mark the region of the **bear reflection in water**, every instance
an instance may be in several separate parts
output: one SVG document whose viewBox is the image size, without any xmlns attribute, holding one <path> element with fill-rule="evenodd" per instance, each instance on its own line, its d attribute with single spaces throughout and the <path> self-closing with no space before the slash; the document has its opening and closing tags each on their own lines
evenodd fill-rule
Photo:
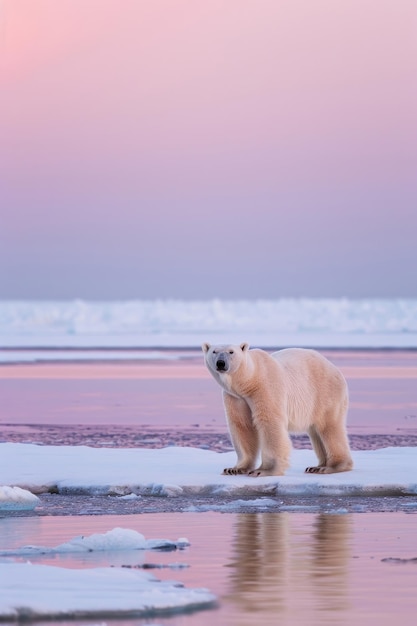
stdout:
<svg viewBox="0 0 417 626">
<path fill-rule="evenodd" d="M 352 531 L 352 518 L 347 515 L 323 514 L 298 516 L 288 512 L 277 513 L 246 513 L 237 516 L 233 546 L 233 556 L 227 566 L 230 570 L 230 593 L 227 598 L 248 613 L 248 625 L 253 612 L 274 614 L 306 611 L 307 615 L 314 608 L 329 611 L 343 611 L 350 607 L 348 579 Z"/>
</svg>

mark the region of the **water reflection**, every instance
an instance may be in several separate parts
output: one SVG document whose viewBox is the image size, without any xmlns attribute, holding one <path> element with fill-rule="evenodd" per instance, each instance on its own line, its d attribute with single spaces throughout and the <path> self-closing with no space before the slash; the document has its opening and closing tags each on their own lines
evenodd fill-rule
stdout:
<svg viewBox="0 0 417 626">
<path fill-rule="evenodd" d="M 226 567 L 230 568 L 229 580 L 231 592 L 227 598 L 247 616 L 247 624 L 251 623 L 254 614 L 287 614 L 296 609 L 298 615 L 305 609 L 306 613 L 313 609 L 329 614 L 349 608 L 348 566 L 351 553 L 352 520 L 350 515 L 339 515 L 321 514 L 310 518 L 310 524 L 300 524 L 300 518 L 289 513 L 273 514 L 242 514 L 237 516 L 232 547 L 232 557 Z"/>
</svg>

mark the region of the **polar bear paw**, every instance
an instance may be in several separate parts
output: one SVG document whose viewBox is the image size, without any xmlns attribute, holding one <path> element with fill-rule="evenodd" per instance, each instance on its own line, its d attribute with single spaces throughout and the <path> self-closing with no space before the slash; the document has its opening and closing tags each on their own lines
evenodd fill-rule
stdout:
<svg viewBox="0 0 417 626">
<path fill-rule="evenodd" d="M 247 474 L 249 470 L 247 469 L 235 467 L 231 467 L 229 468 L 225 468 L 223 471 L 223 475 L 236 475 Z"/>
<path fill-rule="evenodd" d="M 305 469 L 305 473 L 330 473 L 328 468 L 325 466 L 311 466 L 313 467 L 308 467 Z"/>
<path fill-rule="evenodd" d="M 248 474 L 249 476 L 254 477 L 266 476 L 271 475 L 271 472 L 260 469 L 255 469 L 248 472 Z"/>
<path fill-rule="evenodd" d="M 339 460 L 330 464 L 308 467 L 305 470 L 306 473 L 321 474 L 328 474 L 349 471 L 353 468 L 353 463 L 352 458 L 348 457 L 339 461 Z"/>
</svg>

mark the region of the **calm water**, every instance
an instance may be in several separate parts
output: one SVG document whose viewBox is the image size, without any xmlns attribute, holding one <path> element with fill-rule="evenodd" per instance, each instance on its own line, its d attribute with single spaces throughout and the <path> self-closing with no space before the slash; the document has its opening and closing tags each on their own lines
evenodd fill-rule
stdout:
<svg viewBox="0 0 417 626">
<path fill-rule="evenodd" d="M 226 431 L 220 390 L 205 369 L 201 353 L 188 351 L 186 357 L 171 360 L 106 363 L 101 362 L 79 363 L 45 363 L 36 365 L 0 365 L 0 424 L 28 424 L 141 425 L 188 427 L 197 423 L 200 427 Z M 348 428 L 351 433 L 417 433 L 417 351 L 330 351 L 325 353 L 344 373 L 349 384 L 350 401 Z"/>
<path fill-rule="evenodd" d="M 397 564 L 381 561 L 391 557 L 409 559 L 417 557 L 417 512 L 410 506 L 410 513 L 362 513 L 339 515 L 298 513 L 294 512 L 241 514 L 198 513 L 107 516 L 0 518 L 0 547 L 6 549 L 28 544 L 57 545 L 77 535 L 104 532 L 118 526 L 138 530 L 148 538 L 163 537 L 174 539 L 187 536 L 192 546 L 180 553 L 108 553 L 40 558 L 32 560 L 66 567 L 183 562 L 191 567 L 179 570 L 155 570 L 156 577 L 175 579 L 187 585 L 208 587 L 219 596 L 219 609 L 163 619 L 114 622 L 115 626 L 139 624 L 161 624 L 173 626 L 211 626 L 215 621 L 219 626 L 290 625 L 414 625 L 417 612 L 417 564 L 412 562 Z M 11 365 L 0 365 L 0 424 L 22 424 L 145 425 L 187 427 L 194 424 L 226 432 L 220 391 L 204 369 L 201 356 L 196 353 L 181 359 L 160 362 Z M 350 391 L 349 431 L 353 433 L 417 433 L 417 352 L 336 352 L 326 353 L 346 374 Z"/>
<path fill-rule="evenodd" d="M 162 537 L 173 539 L 186 535 L 192 544 L 186 551 L 167 553 L 133 551 L 32 558 L 33 562 L 76 568 L 109 565 L 135 565 L 145 563 L 186 563 L 190 568 L 178 570 L 156 569 L 156 577 L 178 580 L 189 586 L 208 587 L 219 596 L 218 609 L 182 616 L 151 620 L 115 621 L 110 624 L 161 624 L 173 626 L 212 626 L 213 622 L 220 625 L 243 626 L 285 624 L 328 625 L 397 624 L 407 626 L 415 623 L 417 608 L 417 564 L 411 562 L 398 564 L 382 561 L 391 557 L 407 559 L 417 557 L 417 515 L 404 513 L 382 514 L 347 514 L 343 515 L 286 513 L 248 514 L 170 514 L 138 516 L 58 517 L 0 519 L 0 548 L 8 548 L 31 544 L 52 546 L 63 542 L 76 535 L 107 531 L 115 527 L 133 528 L 149 538 Z"/>
</svg>

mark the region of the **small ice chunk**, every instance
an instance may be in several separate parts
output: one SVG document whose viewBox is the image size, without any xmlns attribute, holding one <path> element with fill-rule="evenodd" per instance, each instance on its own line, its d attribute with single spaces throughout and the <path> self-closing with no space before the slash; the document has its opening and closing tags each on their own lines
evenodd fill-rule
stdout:
<svg viewBox="0 0 417 626">
<path fill-rule="evenodd" d="M 87 536 L 79 536 L 74 538 L 69 541 L 54 547 L 35 546 L 29 545 L 19 548 L 11 550 L 4 550 L 0 551 L 0 556 L 10 556 L 65 553 L 84 552 L 132 550 L 172 550 L 181 549 L 190 543 L 185 539 L 178 540 L 177 542 L 166 539 L 152 539 L 146 540 L 142 534 L 134 530 L 120 528 L 116 528 L 103 534 L 98 533 Z"/>
<path fill-rule="evenodd" d="M 40 501 L 38 497 L 29 491 L 19 487 L 5 486 L 0 486 L 0 510 L 6 510 L 10 511 L 15 510 L 32 510 L 38 505 Z"/>
<path fill-rule="evenodd" d="M 129 529 L 116 528 L 103 534 L 96 533 L 86 537 L 83 536 L 77 537 L 55 548 L 55 551 L 60 552 L 95 551 L 112 550 L 125 550 L 146 549 L 146 538 L 139 532 Z"/>
<path fill-rule="evenodd" d="M 131 493 L 129 494 L 117 497 L 121 500 L 134 500 L 139 499 L 143 496 L 138 495 L 134 493 Z"/>
</svg>

